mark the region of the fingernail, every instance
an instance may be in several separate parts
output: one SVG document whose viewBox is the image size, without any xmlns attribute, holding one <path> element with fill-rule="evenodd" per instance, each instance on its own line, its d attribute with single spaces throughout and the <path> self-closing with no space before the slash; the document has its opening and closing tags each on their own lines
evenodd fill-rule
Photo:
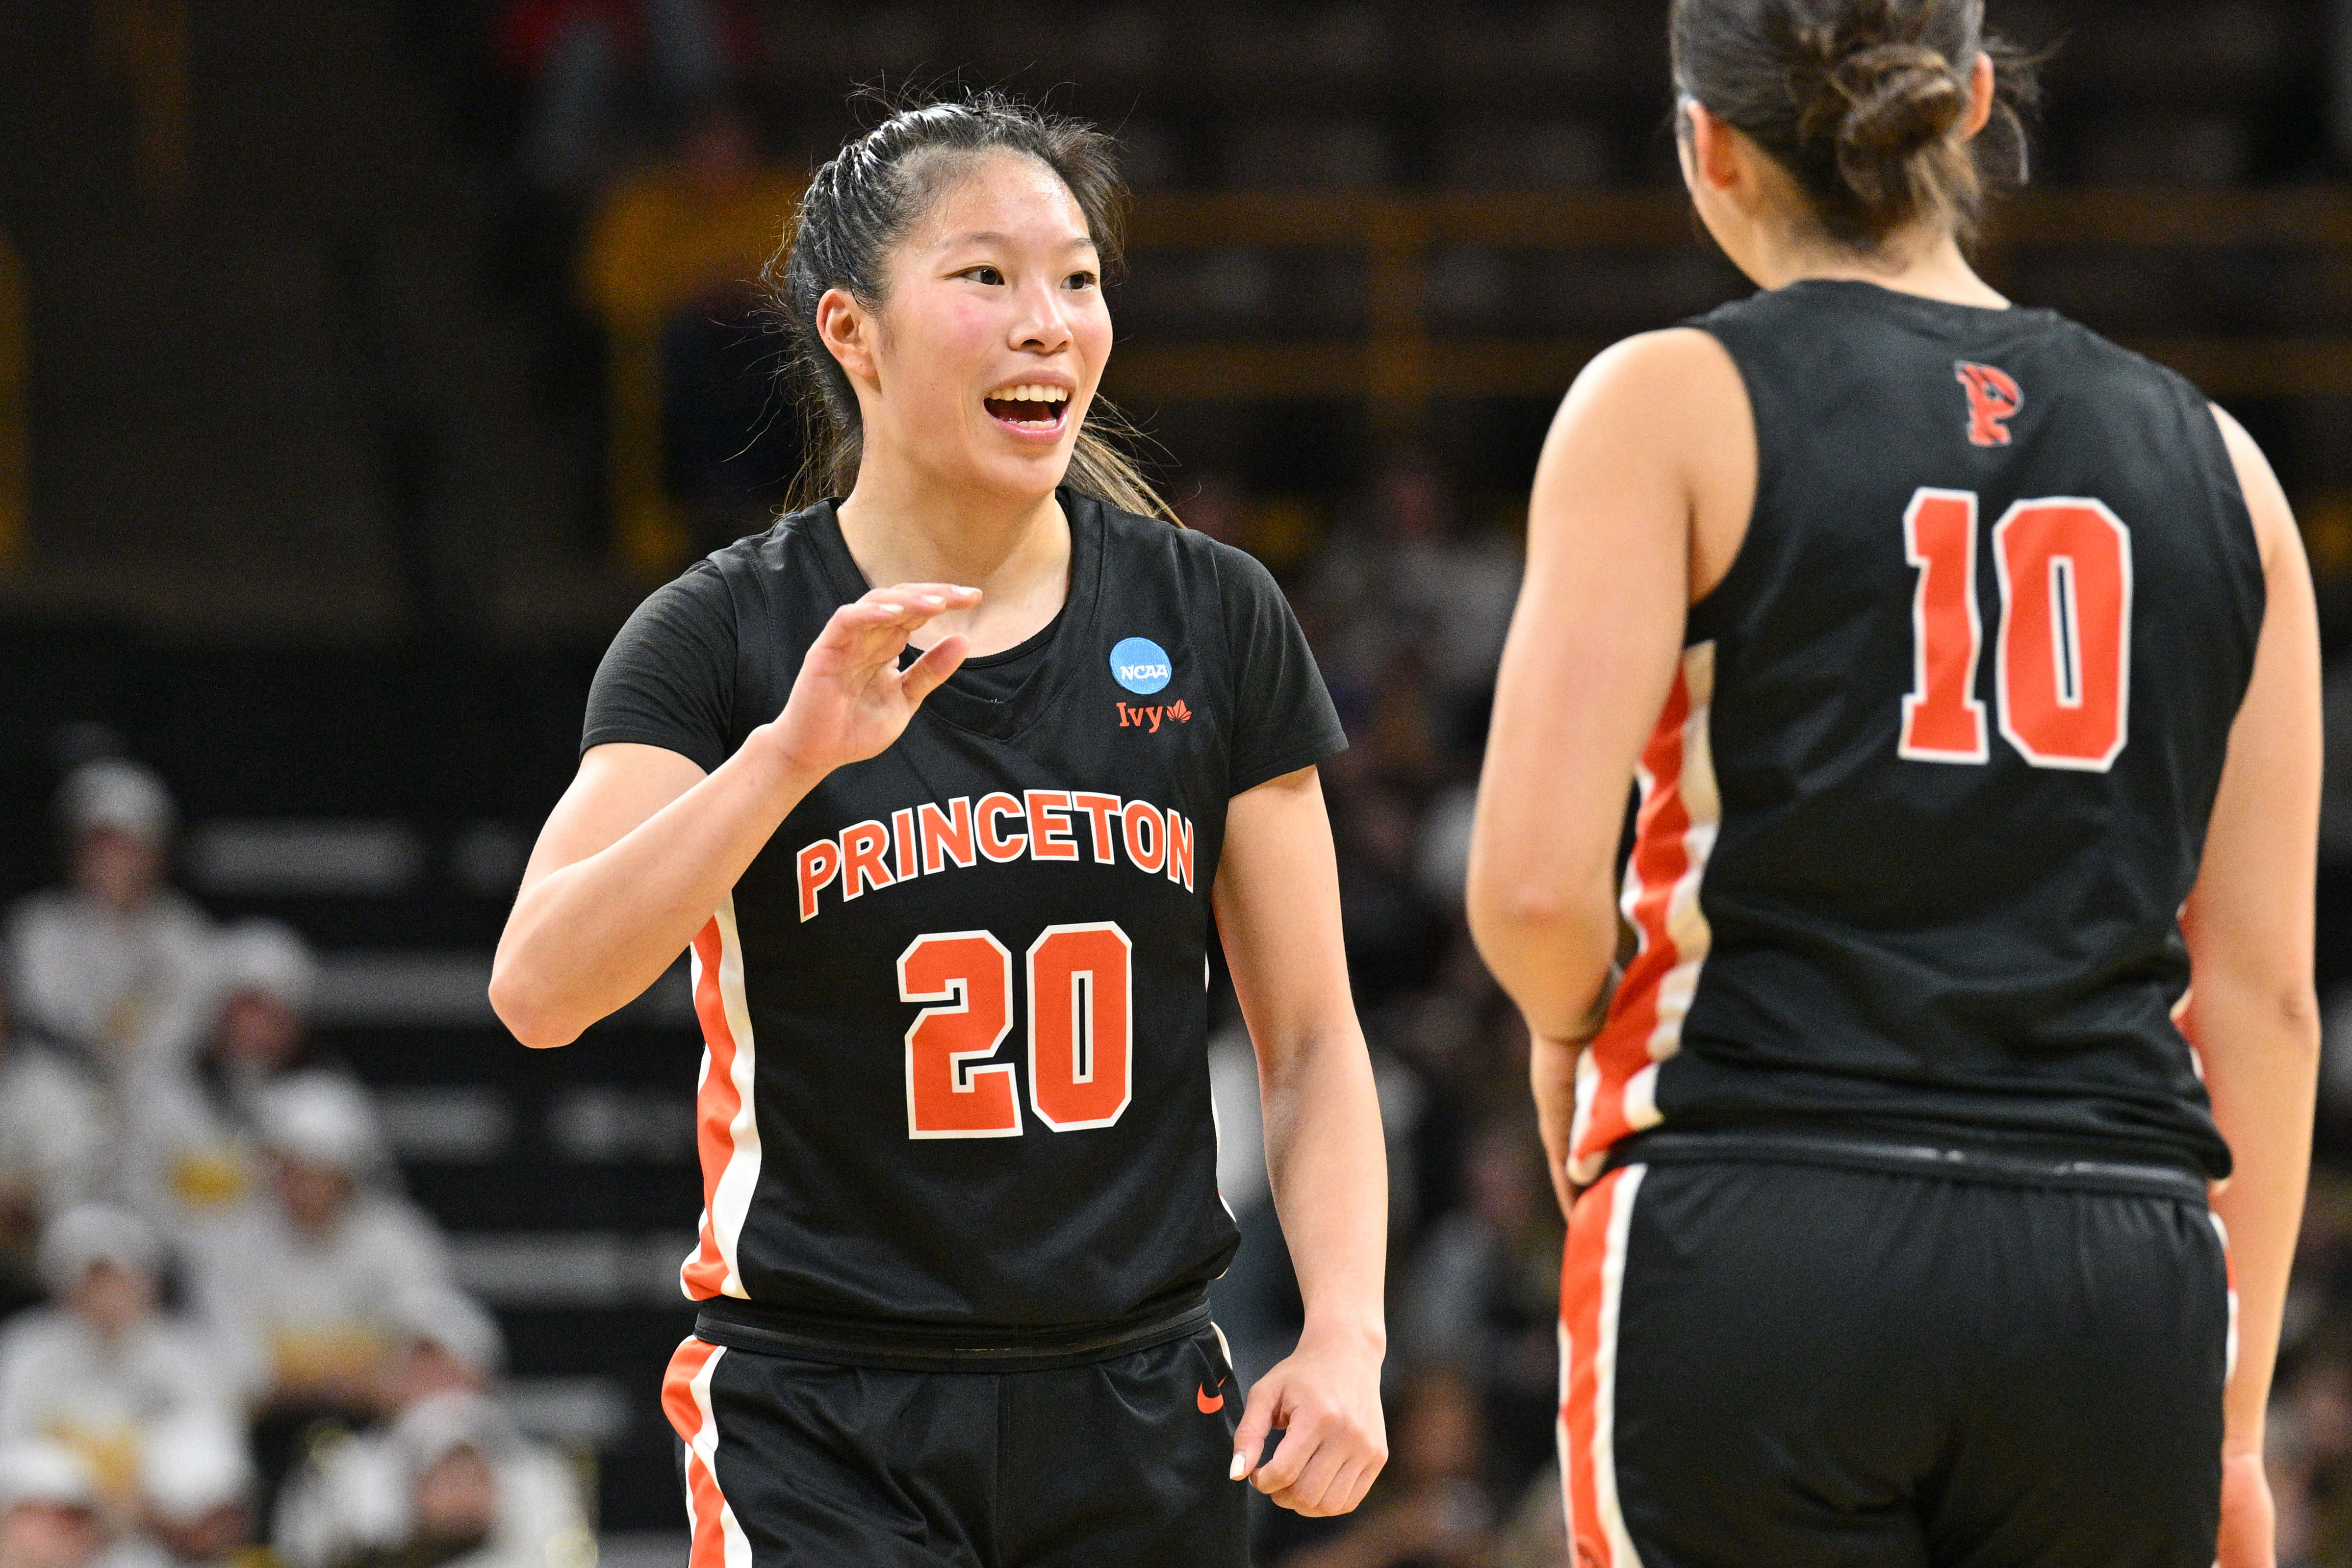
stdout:
<svg viewBox="0 0 2352 1568">
<path fill-rule="evenodd" d="M 1229 1470 L 1229 1479 L 1239 1480 L 1243 1479 L 1247 1468 L 1247 1458 L 1244 1452 L 1237 1450 L 1234 1454 Z"/>
<path fill-rule="evenodd" d="M 882 603 L 877 607 L 890 614 L 899 614 L 904 612 L 904 607 L 897 604 L 887 603 Z"/>
</svg>

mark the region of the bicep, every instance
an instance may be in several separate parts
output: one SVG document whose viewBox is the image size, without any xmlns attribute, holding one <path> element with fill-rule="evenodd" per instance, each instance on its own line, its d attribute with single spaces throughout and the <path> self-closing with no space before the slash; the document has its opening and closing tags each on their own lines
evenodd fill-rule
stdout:
<svg viewBox="0 0 2352 1568">
<path fill-rule="evenodd" d="M 2287 501 L 2262 453 L 2234 421 L 2221 415 L 2265 563 L 2266 607 L 2252 678 L 2236 718 L 2189 916 L 2201 985 L 2226 976 L 2296 989 L 2308 986 L 2313 947 L 2313 903 L 2321 770 L 2320 656 L 2316 612 L 2307 564 Z"/>
<path fill-rule="evenodd" d="M 1213 895 L 1219 932 L 1238 998 L 1261 1049 L 1334 1016 L 1351 1016 L 1332 839 L 1317 769 L 1310 767 L 1278 777 L 1234 797 L 1228 805 L 1224 840 Z"/>
<path fill-rule="evenodd" d="M 613 743 L 593 747 L 583 755 L 576 777 L 544 824 L 521 882 L 524 894 L 551 873 L 602 852 L 692 789 L 706 776 L 698 763 L 661 747 L 632 743 Z"/>
</svg>

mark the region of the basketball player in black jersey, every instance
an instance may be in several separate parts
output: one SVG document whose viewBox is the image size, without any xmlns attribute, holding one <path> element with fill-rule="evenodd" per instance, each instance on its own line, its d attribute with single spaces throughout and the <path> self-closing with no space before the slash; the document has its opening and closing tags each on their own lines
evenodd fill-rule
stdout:
<svg viewBox="0 0 2352 1568">
<path fill-rule="evenodd" d="M 615 641 L 591 692 L 580 775 L 543 831 L 499 953 L 492 1000 L 525 1044 L 556 1047 L 630 999 L 688 948 L 707 1047 L 698 1103 L 707 1211 L 682 1282 L 701 1311 L 664 1385 L 664 1406 L 681 1439 L 696 1568 L 1244 1564 L 1243 1480 L 1308 1515 L 1353 1509 L 1385 1458 L 1378 1388 L 1386 1191 L 1377 1103 L 1342 960 L 1333 853 L 1314 766 L 1345 743 L 1301 633 L 1267 573 L 1244 554 L 1180 528 L 1087 417 L 1112 340 L 1100 276 L 1115 260 L 1119 189 L 1105 137 L 987 94 L 898 112 L 818 172 L 771 276 L 821 411 L 816 475 L 835 491 L 699 563 L 647 601 Z M 1242 1397 L 1204 1299 L 1238 1239 L 1216 1190 L 1204 996 L 1212 910 L 1261 1061 L 1269 1161 L 1307 1310 L 1299 1348 Z"/>
<path fill-rule="evenodd" d="M 1970 270 L 1961 246 L 1996 176 L 2022 172 L 2015 57 L 1982 35 L 1981 0 L 1675 0 L 1672 23 L 1684 169 L 1705 225 L 1763 292 L 1684 328 L 1629 340 L 1597 360 L 1566 399 L 1536 479 L 1527 582 L 1501 675 L 1470 884 L 1475 932 L 1532 1026 L 1539 1118 L 1571 1218 L 1563 1278 L 1562 1465 L 1580 1568 L 1961 1564 L 2209 1568 L 2266 1568 L 2273 1557 L 2262 1457 L 2264 1406 L 2307 1161 L 2316 1040 L 2310 973 L 2318 758 L 2316 630 L 2307 568 L 2280 487 L 2245 433 L 2179 378 L 2047 311 L 2013 308 Z M 1638 942 L 1610 1002 L 1618 849 L 1629 778 L 1641 798 L 1622 912 Z"/>
</svg>

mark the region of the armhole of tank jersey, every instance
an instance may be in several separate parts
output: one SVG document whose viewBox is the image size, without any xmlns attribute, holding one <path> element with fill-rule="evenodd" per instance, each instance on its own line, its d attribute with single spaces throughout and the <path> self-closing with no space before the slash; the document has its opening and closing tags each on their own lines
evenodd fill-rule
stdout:
<svg viewBox="0 0 2352 1568">
<path fill-rule="evenodd" d="M 1713 318 L 1703 318 L 1685 324 L 1713 338 L 1731 360 L 1746 398 L 1758 455 L 1756 483 L 1748 517 L 1733 559 L 1715 586 L 1687 608 L 1685 646 L 1719 638 L 1746 580 L 1756 569 L 1753 563 L 1761 556 L 1757 545 L 1757 525 L 1763 513 L 1774 466 L 1771 444 L 1768 443 L 1754 377 L 1732 337 L 1726 334 Z"/>
</svg>

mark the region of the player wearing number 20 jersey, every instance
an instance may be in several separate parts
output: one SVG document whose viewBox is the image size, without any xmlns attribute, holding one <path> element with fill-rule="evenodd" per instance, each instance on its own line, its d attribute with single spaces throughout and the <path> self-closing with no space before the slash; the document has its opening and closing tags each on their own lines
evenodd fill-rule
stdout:
<svg viewBox="0 0 2352 1568">
<path fill-rule="evenodd" d="M 791 813 L 692 946 L 694 997 L 707 1047 L 698 1108 L 707 1211 L 681 1278 L 711 1342 L 886 1364 L 961 1345 L 1083 1347 L 1204 1322 L 1203 1293 L 1238 1239 L 1214 1187 L 1215 1139 L 1203 1050 L 1209 903 L 1230 798 L 1341 750 L 1346 741 L 1294 618 L 1265 570 L 1237 549 L 1065 489 L 1073 554 L 1066 608 L 1026 644 L 963 664 L 883 754 L 829 775 Z M 711 771 L 783 706 L 804 651 L 837 609 L 867 592 L 827 502 L 715 554 L 646 602 L 608 653 L 590 697 L 583 747 L 631 741 L 672 749 Z"/>
</svg>

